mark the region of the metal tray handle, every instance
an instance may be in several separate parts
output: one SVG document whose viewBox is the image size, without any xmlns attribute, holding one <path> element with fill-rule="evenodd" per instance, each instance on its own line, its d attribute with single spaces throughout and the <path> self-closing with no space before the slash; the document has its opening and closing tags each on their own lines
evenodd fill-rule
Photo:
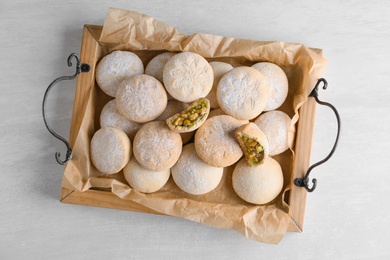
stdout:
<svg viewBox="0 0 390 260">
<path fill-rule="evenodd" d="M 68 67 L 72 67 L 72 59 L 76 59 L 76 71 L 74 75 L 70 76 L 66 76 L 60 77 L 56 79 L 50 84 L 46 90 L 43 98 L 42 109 L 42 113 L 44 122 L 46 127 L 51 134 L 65 144 L 67 148 L 66 156 L 64 160 L 61 160 L 60 157 L 61 156 L 60 152 L 55 152 L 55 157 L 58 163 L 62 165 L 66 164 L 70 159 L 72 154 L 72 150 L 68 141 L 63 137 L 58 134 L 52 129 L 48 123 L 46 116 L 46 103 L 48 95 L 50 91 L 56 83 L 57 83 L 64 80 L 71 80 L 77 77 L 80 72 L 89 72 L 91 67 L 87 64 L 81 64 L 79 57 L 74 53 L 71 53 L 67 60 Z"/>
<path fill-rule="evenodd" d="M 335 151 L 339 140 L 340 131 L 341 127 L 341 122 L 339 114 L 336 108 L 332 105 L 330 103 L 324 102 L 318 99 L 318 88 L 321 82 L 322 84 L 323 82 L 323 89 L 326 90 L 328 84 L 326 80 L 324 78 L 320 78 L 312 91 L 309 95 L 309 97 L 314 97 L 316 101 L 318 104 L 330 107 L 334 112 L 337 120 L 338 126 L 336 139 L 333 147 L 330 153 L 322 160 L 314 164 L 309 167 L 304 178 L 297 178 L 293 181 L 296 186 L 303 187 L 309 192 L 313 192 L 317 185 L 317 181 L 314 177 L 312 181 L 313 185 L 310 189 L 309 186 L 309 176 L 311 171 L 316 167 L 328 161 Z"/>
</svg>

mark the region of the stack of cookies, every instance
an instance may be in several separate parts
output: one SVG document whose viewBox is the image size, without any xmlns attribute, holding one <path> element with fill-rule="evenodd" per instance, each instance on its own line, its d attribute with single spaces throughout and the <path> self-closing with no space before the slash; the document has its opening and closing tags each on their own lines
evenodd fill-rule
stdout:
<svg viewBox="0 0 390 260">
<path fill-rule="evenodd" d="M 288 92 L 288 80 L 283 70 L 275 64 L 267 62 L 260 62 L 250 66 L 233 67 L 230 63 L 215 61 L 209 62 L 198 54 L 190 52 L 175 53 L 167 52 L 155 56 L 145 67 L 140 58 L 130 51 L 114 51 L 102 58 L 96 69 L 96 82 L 103 92 L 112 98 L 104 107 L 100 115 L 100 128 L 93 136 L 90 147 L 92 163 L 104 176 L 122 171 L 131 188 L 143 193 L 151 193 L 160 190 L 166 183 L 171 175 L 177 186 L 186 193 L 194 195 L 202 195 L 214 190 L 220 183 L 225 167 L 235 166 L 232 177 L 232 185 L 236 193 L 241 199 L 254 204 L 264 204 L 272 202 L 280 193 L 283 187 L 283 173 L 279 163 L 271 157 L 284 152 L 288 149 L 288 131 L 291 125 L 291 117 L 277 109 L 285 102 Z"/>
</svg>

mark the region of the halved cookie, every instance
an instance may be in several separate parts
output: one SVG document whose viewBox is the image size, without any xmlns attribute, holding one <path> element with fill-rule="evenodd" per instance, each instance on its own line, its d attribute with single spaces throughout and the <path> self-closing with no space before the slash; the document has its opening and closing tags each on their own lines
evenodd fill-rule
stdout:
<svg viewBox="0 0 390 260">
<path fill-rule="evenodd" d="M 247 163 L 251 166 L 257 166 L 263 163 L 268 156 L 268 142 L 267 138 L 264 133 L 260 130 L 256 124 L 252 123 L 247 124 L 242 126 L 237 129 L 235 133 L 237 139 L 244 153 Z"/>
<path fill-rule="evenodd" d="M 205 98 L 202 98 L 195 101 L 190 105 L 183 111 L 174 115 L 166 120 L 168 127 L 173 131 L 179 133 L 191 132 L 197 129 L 205 122 L 210 111 L 210 104 L 209 100 Z"/>
</svg>

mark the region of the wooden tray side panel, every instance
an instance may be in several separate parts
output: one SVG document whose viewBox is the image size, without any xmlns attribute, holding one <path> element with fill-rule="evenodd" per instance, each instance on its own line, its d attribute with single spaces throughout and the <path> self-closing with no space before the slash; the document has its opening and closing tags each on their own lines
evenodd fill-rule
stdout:
<svg viewBox="0 0 390 260">
<path fill-rule="evenodd" d="M 77 80 L 77 84 L 74 97 L 74 101 L 70 131 L 69 140 L 70 145 L 73 147 L 76 138 L 82 122 L 81 115 L 85 114 L 86 107 L 87 105 L 85 101 L 86 97 L 90 92 L 91 87 L 95 84 L 95 65 L 97 60 L 100 56 L 100 47 L 98 42 L 90 30 L 96 31 L 95 27 L 90 28 L 86 25 L 83 30 L 82 42 L 80 56 L 81 63 L 85 63 L 90 65 L 90 72 L 82 72 L 78 75 Z"/>
<path fill-rule="evenodd" d="M 289 200 L 290 209 L 289 213 L 293 221 L 302 232 L 303 229 L 306 205 L 306 200 L 307 192 L 305 188 L 301 187 L 297 187 L 294 183 L 294 178 L 301 178 L 305 176 L 306 172 L 310 165 L 312 143 L 314 132 L 315 117 L 316 111 L 316 103 L 314 98 L 308 98 L 308 99 L 299 110 L 300 117 L 298 122 L 295 148 L 294 173 L 291 182 L 292 190 L 291 188 Z"/>
</svg>

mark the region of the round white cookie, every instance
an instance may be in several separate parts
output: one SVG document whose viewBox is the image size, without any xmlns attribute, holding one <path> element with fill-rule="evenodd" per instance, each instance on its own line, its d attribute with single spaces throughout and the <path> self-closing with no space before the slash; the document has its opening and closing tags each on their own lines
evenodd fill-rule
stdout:
<svg viewBox="0 0 390 260">
<path fill-rule="evenodd" d="M 265 204 L 270 202 L 276 198 L 282 190 L 283 186 L 283 173 L 280 164 L 274 159 L 268 156 L 264 163 L 256 167 L 252 167 L 247 164 L 245 159 L 240 160 L 233 171 L 232 178 L 233 189 L 239 197 L 248 202 L 254 204 Z"/>
<path fill-rule="evenodd" d="M 207 164 L 200 159 L 197 154 L 193 142 L 183 147 L 182 153 L 178 161 L 171 169 L 172 176 L 174 181 L 180 189 L 190 194 L 195 195 L 200 195 L 205 194 L 215 189 L 219 184 L 222 178 L 223 174 L 223 168 L 219 168 L 211 166 Z"/>
<path fill-rule="evenodd" d="M 96 70 L 96 80 L 99 87 L 108 95 L 112 97 L 116 96 L 117 87 L 121 81 L 130 76 L 144 73 L 144 67 L 142 62 L 140 58 L 135 54 L 131 52 L 127 51 L 115 51 L 111 53 L 103 57 L 103 58 L 98 64 Z"/>
<path fill-rule="evenodd" d="M 96 131 L 91 140 L 90 153 L 91 151 L 91 159 L 93 164 L 101 173 L 106 174 L 113 174 L 118 172 L 123 169 L 130 159 L 131 155 L 131 143 L 127 135 L 123 131 L 110 127 L 104 127 Z"/>
<path fill-rule="evenodd" d="M 165 52 L 158 55 L 153 58 L 150 61 L 147 65 L 145 69 L 145 74 L 152 76 L 159 80 L 161 82 L 163 82 L 163 73 L 164 67 L 168 60 L 176 54 L 176 53 L 169 52 Z"/>
<path fill-rule="evenodd" d="M 137 133 L 134 139 L 133 146 L 133 153 L 138 162 L 144 167 L 150 170 L 157 171 L 165 170 L 170 168 L 175 164 L 179 157 L 182 150 L 182 140 L 180 134 L 171 131 L 164 121 L 152 121 L 143 125 Z"/>
<path fill-rule="evenodd" d="M 223 76 L 219 82 L 217 90 L 217 99 L 221 109 L 226 113 L 238 119 L 250 120 L 256 117 L 264 110 L 269 98 L 269 88 L 267 80 L 260 72 L 253 68 L 244 66 L 238 67 L 231 70 Z"/>
<path fill-rule="evenodd" d="M 254 122 L 259 128 L 266 136 L 268 140 L 269 144 L 269 155 L 274 156 L 284 152 L 289 148 L 289 143 L 288 136 L 289 130 L 291 126 L 291 119 L 285 112 L 274 110 L 264 113 L 257 118 Z"/>
<path fill-rule="evenodd" d="M 268 111 L 273 110 L 279 108 L 283 104 L 287 97 L 288 91 L 288 80 L 286 75 L 284 71 L 277 65 L 273 63 L 267 62 L 260 62 L 253 65 L 252 68 L 254 68 L 263 74 L 267 79 L 269 84 L 270 92 L 270 97 L 264 110 L 264 111 Z"/>
<path fill-rule="evenodd" d="M 190 52 L 183 52 L 172 56 L 164 66 L 163 75 L 163 80 L 165 88 L 172 97 L 180 101 L 188 103 L 207 96 L 211 89 L 213 84 L 213 71 L 207 60 L 198 54 Z"/>
<path fill-rule="evenodd" d="M 123 131 L 124 132 L 129 136 L 130 140 L 133 140 L 136 133 L 142 125 L 142 124 L 131 121 L 126 118 L 120 114 L 116 108 L 116 103 L 114 98 L 113 100 L 109 101 L 103 108 L 100 115 L 100 126 L 103 127 L 113 127 Z"/>
<path fill-rule="evenodd" d="M 233 66 L 228 63 L 224 62 L 214 61 L 209 63 L 213 70 L 214 77 L 213 86 L 211 90 L 207 96 L 206 97 L 210 102 L 210 106 L 212 109 L 220 107 L 219 106 L 219 104 L 218 104 L 216 95 L 218 84 L 223 75 L 225 74 L 232 69 L 233 69 Z"/>
<path fill-rule="evenodd" d="M 116 97 L 116 106 L 119 113 L 128 119 L 135 122 L 142 123 L 150 121 L 158 117 L 165 109 L 167 105 L 167 94 L 162 84 L 158 80 L 151 76 L 143 74 L 131 76 L 122 81 L 118 87 Z"/>
<path fill-rule="evenodd" d="M 236 119 L 228 115 L 219 115 L 206 120 L 202 126 L 196 131 L 194 141 L 196 152 L 203 161 L 212 166 L 217 167 L 226 167 L 231 165 L 238 161 L 242 157 L 243 153 L 241 148 L 235 136 L 236 129 L 242 125 L 248 123 L 248 121 Z"/>
<path fill-rule="evenodd" d="M 130 185 L 134 189 L 140 192 L 145 193 L 152 193 L 157 191 L 161 189 L 165 185 L 168 180 L 170 176 L 170 170 L 168 169 L 161 171 L 152 171 L 147 169 L 140 165 L 134 157 L 129 161 L 129 162 L 123 169 L 124 176 L 126 180 Z"/>
</svg>

